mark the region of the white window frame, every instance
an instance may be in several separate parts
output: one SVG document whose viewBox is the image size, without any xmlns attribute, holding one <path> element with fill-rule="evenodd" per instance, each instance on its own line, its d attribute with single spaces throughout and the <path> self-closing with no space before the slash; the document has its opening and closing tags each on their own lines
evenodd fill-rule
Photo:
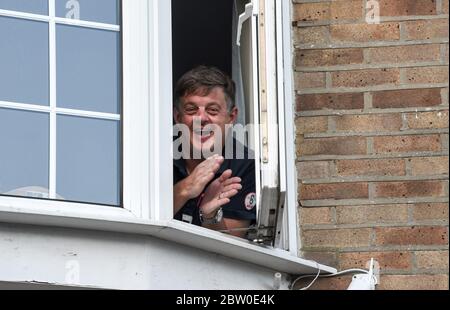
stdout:
<svg viewBox="0 0 450 310">
<path fill-rule="evenodd" d="M 149 90 L 156 95 L 159 86 L 155 83 L 149 87 L 150 80 L 148 68 L 152 60 L 148 58 L 150 46 L 149 29 L 154 26 L 148 24 L 150 14 L 156 8 L 149 8 L 149 2 L 144 0 L 131 1 L 123 0 L 122 17 L 122 26 L 113 25 L 55 17 L 55 0 L 49 0 L 49 16 L 4 10 L 0 10 L 1 16 L 6 16 L 39 21 L 45 21 L 49 23 L 50 106 L 41 106 L 8 102 L 0 102 L 0 107 L 50 113 L 50 158 L 49 199 L 56 198 L 56 172 L 55 148 L 56 142 L 56 114 L 88 117 L 100 119 L 120 120 L 122 116 L 114 114 L 90 112 L 59 108 L 56 107 L 56 59 L 55 50 L 56 22 L 64 24 L 115 31 L 122 31 L 123 45 L 122 57 L 123 77 L 123 99 L 122 122 L 123 132 L 122 159 L 123 173 L 121 182 L 123 190 L 122 194 L 123 200 L 122 208 L 85 203 L 67 202 L 62 201 L 0 196 L 0 208 L 8 207 L 26 213 L 35 213 L 51 215 L 62 215 L 114 220 L 149 219 L 151 212 L 154 219 L 159 217 L 148 206 L 155 206 L 156 201 L 151 203 L 148 189 L 150 184 L 149 167 L 150 130 L 156 133 L 151 136 L 157 136 L 157 131 L 164 129 L 157 126 L 163 121 L 156 117 L 158 111 L 152 114 L 149 110 Z M 158 196 L 161 203 L 165 202 L 165 195 L 153 195 Z M 151 129 L 149 124 L 154 124 Z"/>
<path fill-rule="evenodd" d="M 123 74 L 123 159 L 123 208 L 101 206 L 90 204 L 0 196 L 0 222 L 9 222 L 122 232 L 149 234 L 168 240 L 184 243 L 192 246 L 250 262 L 255 262 L 286 272 L 298 273 L 305 272 L 314 272 L 319 265 L 324 272 L 335 272 L 335 269 L 298 258 L 294 138 L 291 39 L 290 22 L 283 22 L 283 28 L 278 30 L 283 32 L 284 67 L 279 65 L 279 70 L 284 68 L 284 111 L 286 130 L 285 144 L 287 148 L 279 153 L 286 157 L 287 190 L 286 203 L 287 208 L 286 219 L 287 224 L 286 231 L 289 237 L 289 251 L 254 244 L 246 240 L 177 221 L 173 219 L 172 103 L 171 0 L 122 0 Z M 289 0 L 283 0 L 281 15 L 289 21 L 291 17 L 291 4 Z M 89 23 L 77 21 L 64 21 L 80 25 Z"/>
</svg>

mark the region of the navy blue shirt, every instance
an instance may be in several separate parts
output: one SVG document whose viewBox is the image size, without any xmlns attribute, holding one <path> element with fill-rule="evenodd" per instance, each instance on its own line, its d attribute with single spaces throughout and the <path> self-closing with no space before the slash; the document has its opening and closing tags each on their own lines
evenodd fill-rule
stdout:
<svg viewBox="0 0 450 310">
<path fill-rule="evenodd" d="M 219 178 L 229 168 L 232 172 L 232 177 L 237 177 L 241 178 L 242 189 L 236 195 L 232 197 L 227 205 L 222 206 L 224 218 L 240 220 L 248 220 L 253 223 L 256 219 L 256 215 L 255 164 L 254 159 L 249 159 L 249 150 L 244 146 L 244 159 L 225 159 L 220 168 L 211 182 Z M 198 205 L 200 196 L 190 200 L 185 204 L 175 216 L 175 219 L 196 225 L 201 226 Z M 188 176 L 184 159 L 174 160 L 174 184 L 176 184 Z M 204 190 L 208 187 L 208 183 Z"/>
</svg>

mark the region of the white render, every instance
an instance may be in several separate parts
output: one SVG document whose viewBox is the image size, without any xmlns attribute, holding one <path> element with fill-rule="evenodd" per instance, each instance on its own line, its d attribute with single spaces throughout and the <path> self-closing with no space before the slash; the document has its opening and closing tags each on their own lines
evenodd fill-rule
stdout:
<svg viewBox="0 0 450 310">
<path fill-rule="evenodd" d="M 0 224 L 0 282 L 21 283 L 23 288 L 33 288 L 35 283 L 59 286 L 72 285 L 87 288 L 118 289 L 136 289 L 140 290 L 159 289 L 272 289 L 273 283 L 274 271 L 262 267 L 182 245 L 148 236 L 94 231 L 6 224 Z M 78 264 L 79 268 L 79 283 L 71 283 L 70 271 Z M 0 284 L 0 289 L 9 287 L 6 283 Z"/>
</svg>

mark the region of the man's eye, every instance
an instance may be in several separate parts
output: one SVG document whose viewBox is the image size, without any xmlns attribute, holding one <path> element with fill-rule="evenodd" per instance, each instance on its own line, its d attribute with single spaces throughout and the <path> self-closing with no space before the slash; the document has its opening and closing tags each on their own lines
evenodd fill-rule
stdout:
<svg viewBox="0 0 450 310">
<path fill-rule="evenodd" d="M 209 114 L 216 115 L 220 112 L 218 109 L 209 109 L 208 112 Z"/>
<path fill-rule="evenodd" d="M 185 109 L 185 113 L 188 114 L 195 114 L 196 113 L 196 109 L 190 108 L 192 109 Z"/>
</svg>

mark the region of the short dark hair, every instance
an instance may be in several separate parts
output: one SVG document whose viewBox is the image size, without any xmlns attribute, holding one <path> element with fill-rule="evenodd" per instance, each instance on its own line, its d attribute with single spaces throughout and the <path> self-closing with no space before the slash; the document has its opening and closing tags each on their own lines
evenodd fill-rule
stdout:
<svg viewBox="0 0 450 310">
<path fill-rule="evenodd" d="M 236 87 L 234 82 L 227 74 L 215 67 L 199 66 L 184 74 L 179 80 L 176 85 L 174 95 L 174 106 L 180 111 L 181 98 L 182 98 L 188 95 L 194 95 L 207 96 L 214 88 L 218 87 L 222 88 L 224 92 L 228 110 L 230 112 L 235 105 Z"/>
</svg>

